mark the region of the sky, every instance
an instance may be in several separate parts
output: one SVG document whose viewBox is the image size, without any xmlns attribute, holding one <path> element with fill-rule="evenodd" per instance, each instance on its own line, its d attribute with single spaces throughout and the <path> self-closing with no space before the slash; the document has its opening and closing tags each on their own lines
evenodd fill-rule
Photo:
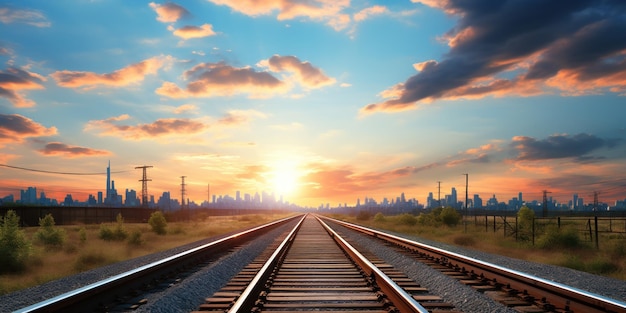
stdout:
<svg viewBox="0 0 626 313">
<path fill-rule="evenodd" d="M 188 199 L 201 203 L 210 195 L 252 194 L 265 191 L 302 206 L 355 204 L 358 198 L 394 199 L 402 193 L 424 204 L 429 192 L 447 194 L 454 186 L 462 199 L 468 174 L 468 194 L 505 201 L 523 191 L 525 200 L 540 199 L 544 189 L 555 199 L 565 203 L 576 193 L 590 203 L 596 191 L 602 203 L 626 199 L 626 2 L 619 0 L 590 1 L 494 0 L 400 0 L 396 1 L 342 0 L 198 0 L 163 2 L 110 0 L 0 1 L 0 198 L 31 186 L 61 201 L 68 192 L 81 201 L 106 189 L 106 168 L 109 162 L 118 194 L 129 188 L 141 192 L 142 171 L 134 167 L 148 165 L 148 193 L 158 198 L 166 190 L 179 199 L 183 175 Z"/>
</svg>

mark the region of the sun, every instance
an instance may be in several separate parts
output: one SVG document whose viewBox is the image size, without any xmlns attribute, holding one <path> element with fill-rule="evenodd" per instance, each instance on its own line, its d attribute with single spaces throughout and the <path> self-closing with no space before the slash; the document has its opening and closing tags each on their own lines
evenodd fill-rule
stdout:
<svg viewBox="0 0 626 313">
<path fill-rule="evenodd" d="M 272 178 L 271 178 L 275 193 L 280 196 L 290 196 L 294 194 L 298 188 L 297 186 L 298 182 L 295 171 L 288 168 L 276 168 L 272 173 Z"/>
</svg>

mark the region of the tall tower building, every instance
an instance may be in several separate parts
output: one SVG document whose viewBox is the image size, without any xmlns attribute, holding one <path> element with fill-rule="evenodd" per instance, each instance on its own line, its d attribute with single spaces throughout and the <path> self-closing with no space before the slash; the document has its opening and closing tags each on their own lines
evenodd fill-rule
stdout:
<svg viewBox="0 0 626 313">
<path fill-rule="evenodd" d="M 111 186 L 110 167 L 110 159 L 107 168 L 107 179 L 106 192 L 105 203 L 111 201 Z"/>
</svg>

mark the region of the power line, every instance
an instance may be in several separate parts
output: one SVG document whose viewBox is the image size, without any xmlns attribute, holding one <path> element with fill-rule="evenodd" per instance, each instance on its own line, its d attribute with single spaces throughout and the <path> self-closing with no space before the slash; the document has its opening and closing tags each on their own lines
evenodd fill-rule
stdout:
<svg viewBox="0 0 626 313">
<path fill-rule="evenodd" d="M 0 164 L 0 166 L 15 169 L 34 172 L 45 173 L 49 174 L 70 175 L 80 175 L 84 176 L 93 175 L 105 175 L 108 173 L 104 172 L 82 172 L 84 173 L 76 172 L 63 172 L 44 170 L 28 168 L 8 165 L 6 164 Z M 124 171 L 120 171 L 110 172 L 113 173 L 120 173 L 131 172 L 128 170 Z"/>
</svg>

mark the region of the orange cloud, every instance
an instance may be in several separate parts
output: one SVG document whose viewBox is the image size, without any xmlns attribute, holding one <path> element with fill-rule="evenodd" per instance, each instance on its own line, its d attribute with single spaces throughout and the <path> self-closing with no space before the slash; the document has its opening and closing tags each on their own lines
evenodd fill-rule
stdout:
<svg viewBox="0 0 626 313">
<path fill-rule="evenodd" d="M 173 34 L 184 39 L 200 38 L 212 36 L 216 34 L 213 30 L 211 24 L 204 24 L 200 27 L 196 26 L 185 26 L 181 28 L 174 30 Z"/>
<path fill-rule="evenodd" d="M 287 56 L 274 55 L 270 59 L 259 62 L 259 65 L 268 67 L 273 72 L 281 72 L 285 71 L 294 73 L 299 83 L 308 88 L 319 88 L 333 84 L 337 81 L 333 78 L 326 76 L 320 69 L 315 67 L 307 61 L 303 62 L 294 56 Z"/>
<path fill-rule="evenodd" d="M 149 5 L 157 14 L 157 20 L 164 23 L 173 23 L 177 21 L 183 17 L 189 15 L 189 12 L 183 7 L 177 4 L 172 2 L 168 2 L 164 4 L 157 4 L 152 1 Z"/>
<path fill-rule="evenodd" d="M 85 86 L 92 87 L 100 85 L 118 87 L 125 86 L 143 81 L 145 75 L 155 75 L 169 57 L 153 57 L 118 70 L 111 73 L 101 74 L 92 72 L 74 71 L 63 70 L 52 73 L 51 76 L 56 80 L 58 85 L 64 87 L 73 88 Z"/>
<path fill-rule="evenodd" d="M 6 98 L 16 107 L 33 107 L 36 103 L 33 101 L 25 98 L 18 92 L 22 90 L 42 89 L 44 88 L 40 83 L 47 80 L 41 75 L 16 68 L 9 68 L 4 71 L 0 71 L 0 97 Z"/>
<path fill-rule="evenodd" d="M 156 90 L 157 94 L 173 98 L 202 97 L 230 96 L 237 94 L 249 94 L 251 98 L 257 98 L 268 97 L 275 94 L 287 92 L 287 85 L 267 72 L 259 72 L 249 67 L 238 68 L 222 63 L 202 63 L 185 72 L 184 75 L 186 79 L 191 80 L 184 89 L 171 82 L 164 82 L 161 87 Z"/>
<path fill-rule="evenodd" d="M 231 110 L 224 116 L 218 120 L 218 124 L 223 125 L 231 126 L 232 125 L 238 125 L 246 123 L 250 121 L 255 118 L 264 118 L 267 116 L 263 113 L 258 111 L 252 110 Z"/>
<path fill-rule="evenodd" d="M 350 17 L 340 12 L 350 6 L 350 0 L 313 0 L 309 1 L 287 0 L 208 0 L 218 5 L 225 5 L 238 12 L 251 16 L 267 15 L 278 11 L 277 20 L 287 20 L 301 17 L 305 17 L 312 20 L 325 22 L 336 30 L 344 29 L 347 25 Z"/>
<path fill-rule="evenodd" d="M 72 146 L 59 142 L 49 142 L 43 149 L 39 150 L 42 154 L 47 155 L 57 155 L 64 156 L 69 158 L 73 158 L 87 156 L 91 156 L 110 155 L 111 153 L 107 151 L 83 147 L 76 146 Z"/>
<path fill-rule="evenodd" d="M 109 136 L 117 136 L 124 139 L 136 140 L 151 139 L 169 136 L 180 136 L 200 133 L 209 127 L 202 122 L 197 120 L 168 118 L 164 119 L 159 119 L 154 122 L 149 124 L 127 125 L 123 125 L 118 122 L 129 119 L 129 115 L 120 116 L 102 120 L 93 120 L 88 122 L 85 127 L 85 130 L 96 130 L 100 131 L 100 135 Z"/>
<path fill-rule="evenodd" d="M 9 143 L 19 143 L 23 142 L 24 138 L 31 137 L 51 136 L 57 134 L 57 129 L 54 127 L 47 128 L 40 124 L 28 118 L 18 114 L 0 114 L 0 146 Z"/>
</svg>

